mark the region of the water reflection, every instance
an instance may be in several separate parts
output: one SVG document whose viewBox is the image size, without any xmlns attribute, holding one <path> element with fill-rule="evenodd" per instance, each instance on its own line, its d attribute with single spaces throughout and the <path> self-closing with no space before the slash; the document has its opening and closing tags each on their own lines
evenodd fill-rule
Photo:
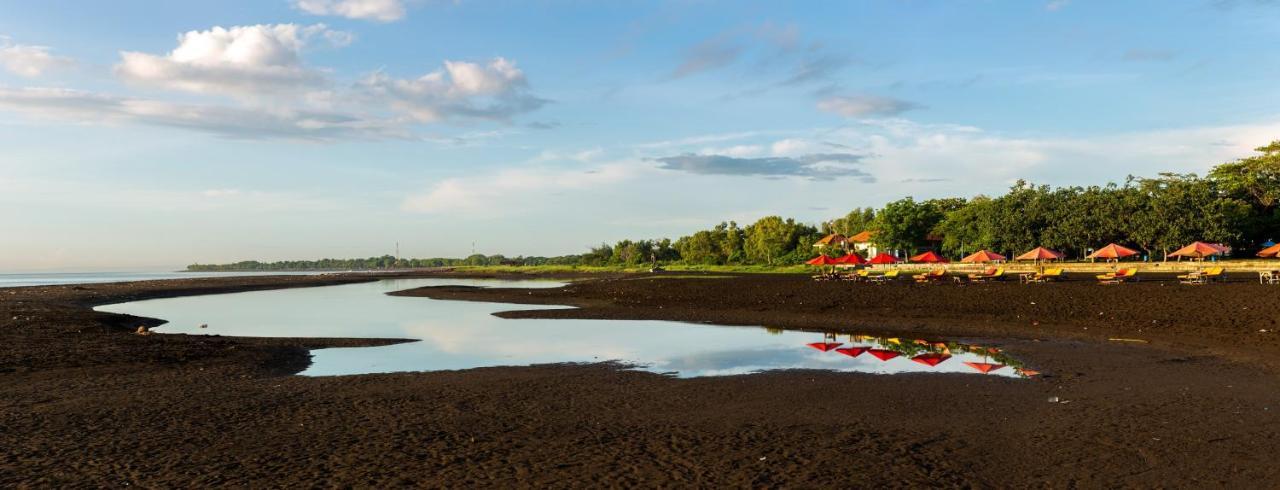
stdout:
<svg viewBox="0 0 1280 490">
<path fill-rule="evenodd" d="M 160 332 L 257 336 L 410 338 L 415 342 L 380 347 L 324 349 L 313 351 L 313 364 L 301 374 L 315 376 L 388 372 L 450 370 L 492 366 L 618 361 L 642 370 L 684 377 L 731 375 L 782 369 L 814 369 L 887 374 L 907 372 L 950 372 L 1019 377 L 1028 371 L 996 350 L 959 344 L 790 331 L 756 327 L 728 327 L 655 321 L 559 320 L 506 320 L 491 315 L 502 310 L 560 308 L 394 297 L 382 293 L 421 286 L 454 285 L 513 287 L 547 287 L 559 284 L 501 281 L 467 281 L 452 279 L 400 279 L 361 284 L 150 300 L 105 306 L 98 309 L 170 320 Z M 992 364 L 981 369 L 968 364 Z"/>
<path fill-rule="evenodd" d="M 964 372 L 963 366 L 971 371 L 983 374 L 1001 374 L 1024 378 L 1040 375 L 1038 371 L 1027 369 L 1022 362 L 1006 354 L 999 348 L 953 342 L 940 342 L 917 339 L 907 341 L 893 337 L 875 337 L 863 335 L 846 335 L 843 342 L 839 334 L 825 333 L 821 341 L 806 343 L 808 347 L 821 352 L 832 352 L 855 358 L 865 354 L 887 364 L 891 362 L 914 362 L 929 368 L 952 367 L 956 369 L 939 369 L 939 371 Z"/>
</svg>

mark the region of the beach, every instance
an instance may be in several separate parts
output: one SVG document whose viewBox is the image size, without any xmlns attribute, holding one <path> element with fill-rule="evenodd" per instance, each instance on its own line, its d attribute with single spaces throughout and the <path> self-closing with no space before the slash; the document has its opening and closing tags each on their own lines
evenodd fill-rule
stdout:
<svg viewBox="0 0 1280 490">
<path fill-rule="evenodd" d="M 331 377 L 300 377 L 313 348 L 383 345 L 395 339 L 287 339 L 132 333 L 157 321 L 96 312 L 91 306 L 142 299 L 361 282 L 375 276 L 345 275 L 195 279 L 0 289 L 0 446 L 0 484 L 7 487 L 206 486 L 711 486 L 1063 487 L 1180 486 L 1255 487 L 1280 475 L 1272 456 L 1280 451 L 1280 389 L 1279 290 L 1240 274 L 1221 284 L 1179 286 L 1172 276 L 1147 275 L 1141 282 L 1103 287 L 1089 278 L 1049 284 L 863 284 L 816 282 L 799 275 L 709 275 L 671 273 L 570 276 L 566 287 L 535 290 L 461 287 L 421 288 L 397 294 L 444 299 L 512 303 L 505 318 L 591 318 L 664 320 L 971 342 L 1002 349 L 1042 374 L 1027 379 L 933 374 L 872 375 L 806 371 L 679 379 L 602 364 L 567 364 Z M 521 311 L 520 304 L 567 305 L 579 308 Z"/>
</svg>

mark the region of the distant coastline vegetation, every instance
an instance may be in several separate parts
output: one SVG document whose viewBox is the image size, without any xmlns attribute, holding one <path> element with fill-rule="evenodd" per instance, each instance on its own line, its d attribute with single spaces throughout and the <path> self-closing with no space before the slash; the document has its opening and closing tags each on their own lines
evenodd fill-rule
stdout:
<svg viewBox="0 0 1280 490">
<path fill-rule="evenodd" d="M 1280 235 L 1280 139 L 1255 150 L 1259 154 L 1213 167 L 1207 176 L 1167 173 L 1152 177 L 1130 177 L 1122 184 L 1081 187 L 1051 187 L 1019 181 L 1006 193 L 997 197 L 948 198 L 917 201 L 909 197 L 874 208 L 858 208 L 839 218 L 814 225 L 776 216 L 767 216 L 743 228 L 731 221 L 678 238 L 627 240 L 591 247 L 586 253 L 553 257 L 513 257 L 477 254 L 464 258 L 397 259 L 391 255 L 361 259 L 296 260 L 273 262 L 246 261 L 228 264 L 192 264 L 188 271 L 373 270 L 403 268 L 476 267 L 534 267 L 639 268 L 655 263 L 682 268 L 713 268 L 762 269 L 791 268 L 816 255 L 813 243 L 832 233 L 850 236 L 866 231 L 874 231 L 873 244 L 882 250 L 894 250 L 904 254 L 932 248 L 953 259 L 981 248 L 1011 255 L 1042 245 L 1066 253 L 1069 258 L 1081 258 L 1090 249 L 1113 242 L 1132 246 L 1154 260 L 1192 241 L 1200 240 L 1231 245 L 1236 256 L 1251 256 L 1262 243 Z M 837 254 L 833 246 L 822 250 Z"/>
</svg>

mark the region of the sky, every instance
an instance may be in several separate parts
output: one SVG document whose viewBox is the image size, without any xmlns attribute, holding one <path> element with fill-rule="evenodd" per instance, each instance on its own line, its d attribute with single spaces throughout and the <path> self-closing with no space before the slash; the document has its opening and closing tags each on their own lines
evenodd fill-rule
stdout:
<svg viewBox="0 0 1280 490">
<path fill-rule="evenodd" d="M 238 0 L 170 2 L 132 0 L 39 2 L 0 0 L 0 271 L 176 269 L 190 263 L 372 256 L 399 252 L 406 257 L 465 256 L 469 254 L 562 255 L 625 238 L 676 237 L 732 219 L 744 225 L 773 213 L 814 224 L 895 199 L 1000 194 L 1018 179 L 1057 186 L 1102 184 L 1165 171 L 1204 173 L 1280 136 L 1280 2 L 1263 0 L 1091 1 L 1084 0 L 780 2 L 764 1 Z"/>
</svg>

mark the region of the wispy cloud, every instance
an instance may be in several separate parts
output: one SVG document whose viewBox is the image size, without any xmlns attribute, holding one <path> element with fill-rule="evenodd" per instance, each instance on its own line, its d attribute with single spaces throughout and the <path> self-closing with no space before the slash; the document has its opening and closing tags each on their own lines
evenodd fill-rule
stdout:
<svg viewBox="0 0 1280 490">
<path fill-rule="evenodd" d="M 402 0 L 293 0 L 292 4 L 297 9 L 309 14 L 327 16 L 337 16 L 355 19 L 369 20 L 381 22 L 391 22 L 403 19 L 406 14 L 406 9 Z"/>
<path fill-rule="evenodd" d="M 373 139 L 413 139 L 461 145 L 489 137 L 474 132 L 458 136 L 441 136 L 420 133 L 425 125 L 451 120 L 483 120 L 504 122 L 544 106 L 548 101 L 533 94 L 524 73 L 511 61 L 500 57 L 484 62 L 445 60 L 442 68 L 412 79 L 400 79 L 377 71 L 353 86 L 335 88 L 327 69 L 304 64 L 301 52 L 316 38 L 337 46 L 350 42 L 350 34 L 321 25 L 276 24 L 212 28 L 180 34 L 175 49 L 163 55 L 124 51 L 113 73 L 139 93 L 149 88 L 211 97 L 207 100 L 184 98 L 181 103 L 152 95 L 122 95 L 50 87 L 0 88 L 0 108 L 34 118 L 107 125 L 136 124 L 191 130 L 230 138 L 326 141 Z M 65 61 L 49 54 L 49 48 L 5 44 L 0 47 L 0 65 L 24 75 L 36 75 Z M 535 123 L 531 127 L 552 128 L 552 123 Z"/>
<path fill-rule="evenodd" d="M 870 95 L 837 95 L 823 98 L 817 102 L 818 109 L 848 117 L 887 116 L 894 116 L 919 107 L 917 104 L 895 98 Z"/>
<path fill-rule="evenodd" d="M 210 105 L 181 104 L 151 99 L 123 97 L 57 88 L 0 88 L 0 108 L 25 114 L 34 118 L 76 122 L 88 121 L 97 124 L 139 124 L 197 131 L 235 139 L 285 139 L 323 141 L 347 139 L 376 139 L 411 138 L 410 133 L 397 121 L 361 117 L 357 115 L 322 111 L 250 109 Z"/>
<path fill-rule="evenodd" d="M 533 95 L 523 72 L 512 61 L 499 57 L 485 64 L 462 61 L 445 61 L 443 68 L 412 79 L 398 79 L 381 72 L 374 73 L 359 83 L 358 88 L 368 97 L 407 114 L 421 122 L 433 122 L 453 118 L 503 120 L 538 109 L 550 101 Z"/>
<path fill-rule="evenodd" d="M 828 153 L 824 154 L 808 154 L 795 157 L 782 157 L 778 156 L 749 158 L 717 155 L 686 154 L 653 159 L 661 164 L 658 168 L 695 174 L 704 175 L 759 176 L 768 177 L 804 177 L 813 179 L 826 180 L 844 177 L 855 177 L 865 182 L 874 182 L 874 178 L 862 169 L 851 165 L 859 162 L 863 156 L 849 153 Z"/>
<path fill-rule="evenodd" d="M 736 61 L 744 51 L 744 47 L 734 38 L 726 36 L 719 36 L 714 38 L 708 39 L 688 48 L 684 54 L 680 63 L 668 77 L 674 79 L 682 78 L 729 65 Z"/>
<path fill-rule="evenodd" d="M 501 217 L 547 205 L 549 197 L 565 191 L 584 192 L 599 191 L 635 177 L 643 171 L 643 167 L 625 163 L 599 165 L 585 169 L 558 169 L 543 167 L 530 167 L 510 168 L 482 176 L 448 178 L 431 185 L 425 192 L 407 197 L 402 202 L 402 210 L 413 213 L 462 215 L 467 217 L 486 218 Z"/>
<path fill-rule="evenodd" d="M 15 44 L 8 38 L 0 35 L 0 66 L 9 71 L 20 76 L 31 78 L 43 75 L 53 70 L 69 67 L 76 63 L 71 58 L 54 55 L 51 48 L 46 46 Z"/>
</svg>

